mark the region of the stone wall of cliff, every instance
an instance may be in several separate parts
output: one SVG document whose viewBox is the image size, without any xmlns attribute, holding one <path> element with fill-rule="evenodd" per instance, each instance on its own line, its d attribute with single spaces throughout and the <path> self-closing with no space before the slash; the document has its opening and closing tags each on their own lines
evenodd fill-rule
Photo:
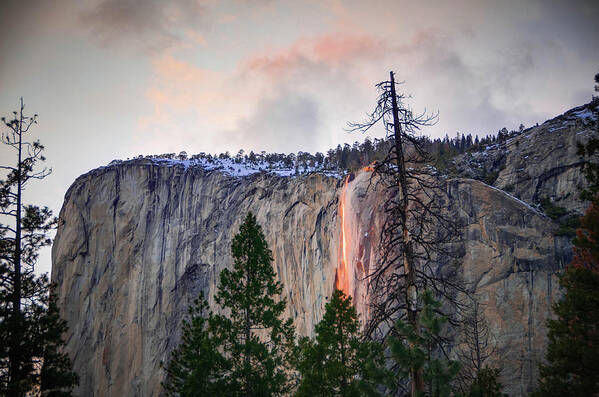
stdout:
<svg viewBox="0 0 599 397">
<path fill-rule="evenodd" d="M 231 263 L 230 241 L 246 213 L 251 210 L 263 226 L 275 260 L 277 274 L 285 287 L 284 296 L 289 302 L 288 314 L 293 316 L 299 333 L 310 334 L 314 325 L 321 317 L 325 302 L 333 288 L 337 250 L 337 179 L 320 175 L 292 178 L 272 177 L 262 174 L 236 179 L 222 173 L 153 164 L 147 160 L 95 170 L 79 178 L 67 192 L 53 249 L 53 279 L 57 284 L 63 315 L 69 326 L 67 348 L 81 377 L 78 395 L 85 396 L 127 395 L 146 396 L 158 394 L 162 373 L 160 365 L 180 340 L 180 324 L 189 304 L 202 292 L 212 300 L 220 271 Z"/>
<path fill-rule="evenodd" d="M 273 253 L 277 274 L 284 286 L 283 296 L 289 301 L 288 314 L 294 318 L 298 333 L 309 336 L 322 316 L 324 305 L 333 288 L 340 254 L 338 209 L 342 180 L 317 174 L 291 178 L 260 174 L 237 179 L 216 171 L 156 164 L 143 159 L 96 170 L 79 178 L 67 193 L 53 250 L 53 279 L 57 284 L 63 315 L 69 325 L 67 348 L 82 379 L 77 395 L 158 395 L 163 374 L 160 365 L 179 342 L 181 321 L 189 304 L 201 292 L 212 300 L 220 270 L 231 264 L 229 243 L 247 211 L 253 211 L 263 227 Z M 481 298 L 502 355 L 502 364 L 514 372 L 504 374 L 510 390 L 527 390 L 535 381 L 537 363 L 542 356 L 545 340 L 543 325 L 557 292 L 555 276 L 567 259 L 568 245 L 553 235 L 554 224 L 529 206 L 499 190 L 474 180 L 459 179 L 448 182 L 448 190 L 456 212 L 466 226 L 463 259 L 456 265 Z M 362 173 L 348 184 L 348 215 L 351 219 L 348 266 L 353 270 L 351 292 L 361 313 L 366 317 L 368 297 L 363 277 L 377 258 L 378 231 L 382 221 L 380 209 L 382 195 L 368 186 L 369 173 Z"/>
<path fill-rule="evenodd" d="M 283 296 L 288 302 L 287 314 L 293 318 L 299 334 L 311 335 L 335 284 L 342 255 L 345 259 L 347 288 L 363 318 L 368 317 L 367 273 L 377 263 L 379 233 L 384 220 L 381 208 L 386 195 L 369 185 L 369 172 L 358 173 L 345 187 L 343 179 L 317 174 L 291 177 L 262 172 L 242 177 L 174 161 L 158 161 L 137 159 L 102 167 L 78 178 L 66 193 L 53 250 L 52 280 L 57 283 L 62 314 L 69 326 L 66 347 L 82 380 L 75 394 L 81 396 L 159 396 L 164 373 L 160 366 L 181 339 L 180 325 L 190 303 L 202 292 L 212 302 L 220 271 L 231 264 L 230 241 L 247 212 L 252 211 L 262 225 L 273 254 L 277 276 L 284 286 Z M 538 210 L 538 199 L 547 197 L 571 211 L 579 213 L 585 208 L 574 192 L 584 182 L 574 144 L 596 133 L 596 109 L 585 107 L 574 110 L 481 153 L 467 155 L 455 162 L 460 178 L 447 180 L 448 209 L 464 226 L 458 260 L 441 260 L 439 272 L 454 272 L 463 278 L 481 302 L 497 348 L 495 356 L 509 395 L 526 395 L 535 385 L 546 341 L 545 320 L 551 315 L 551 305 L 559 296 L 557 277 L 572 255 L 568 239 L 558 232 L 558 225 Z M 463 176 L 479 177 L 484 168 L 496 171 L 495 187 Z M 347 242 L 342 248 L 340 238 L 343 223 Z M 340 203 L 344 206 L 344 222 L 340 220 Z"/>
</svg>

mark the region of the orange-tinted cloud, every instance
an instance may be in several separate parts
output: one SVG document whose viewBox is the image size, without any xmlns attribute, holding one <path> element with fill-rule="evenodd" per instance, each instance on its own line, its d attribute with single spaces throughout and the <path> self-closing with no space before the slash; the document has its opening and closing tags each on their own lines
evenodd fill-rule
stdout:
<svg viewBox="0 0 599 397">
<path fill-rule="evenodd" d="M 369 35 L 355 35 L 344 33 L 335 33 L 317 37 L 299 39 L 288 47 L 273 51 L 269 50 L 259 52 L 242 62 L 241 69 L 243 74 L 262 74 L 275 78 L 284 76 L 289 73 L 308 66 L 320 66 L 328 68 L 337 68 L 349 62 L 375 56 L 383 50 L 384 44 L 379 40 Z"/>
</svg>

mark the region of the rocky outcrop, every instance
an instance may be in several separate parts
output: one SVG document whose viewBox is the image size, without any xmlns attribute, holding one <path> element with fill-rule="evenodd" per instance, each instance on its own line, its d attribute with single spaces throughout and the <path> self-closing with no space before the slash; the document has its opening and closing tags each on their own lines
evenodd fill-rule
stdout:
<svg viewBox="0 0 599 397">
<path fill-rule="evenodd" d="M 455 160 L 457 175 L 484 180 L 526 202 L 537 207 L 543 199 L 550 200 L 555 206 L 562 207 L 570 213 L 581 215 L 587 205 L 578 198 L 578 191 L 587 184 L 580 168 L 585 160 L 577 154 L 577 144 L 587 142 L 590 137 L 598 135 L 599 101 L 593 102 L 573 109 L 540 125 L 524 130 L 521 134 L 489 146 L 484 150 L 463 155 Z"/>
<path fill-rule="evenodd" d="M 446 274 L 454 272 L 461 276 L 483 308 L 492 335 L 488 343 L 496 348 L 492 360 L 487 363 L 502 368 L 502 380 L 508 395 L 526 395 L 534 389 L 538 376 L 538 363 L 544 358 L 546 341 L 545 321 L 551 315 L 551 305 L 560 295 L 558 276 L 570 259 L 571 251 L 568 238 L 556 235 L 558 226 L 536 209 L 501 190 L 472 179 L 455 179 L 447 181 L 448 210 L 462 226 L 462 243 L 454 250 L 462 255 L 458 258 L 439 258 L 439 272 Z M 350 222 L 351 227 L 350 268 L 354 269 L 352 292 L 358 309 L 364 316 L 368 316 L 368 295 L 364 277 L 377 261 L 379 231 L 384 220 L 381 215 L 384 195 L 369 186 L 370 175 L 362 172 L 348 185 Z"/>
<path fill-rule="evenodd" d="M 294 177 L 292 170 L 245 169 L 231 160 L 225 165 L 203 160 L 193 163 L 178 160 L 140 159 L 114 163 L 79 177 L 66 194 L 52 253 L 52 280 L 57 283 L 62 314 L 69 326 L 66 348 L 81 379 L 76 396 L 140 396 L 161 395 L 162 365 L 181 338 L 180 325 L 190 303 L 202 292 L 212 305 L 220 271 L 231 264 L 230 241 L 248 210 L 253 212 L 262 226 L 273 253 L 277 276 L 284 286 L 283 296 L 288 302 L 286 314 L 294 319 L 298 334 L 311 335 L 338 278 L 337 267 L 346 266 L 344 282 L 363 318 L 368 318 L 368 290 L 364 278 L 377 263 L 379 232 L 384 221 L 382 207 L 386 195 L 369 185 L 370 173 L 359 173 L 346 184 L 342 178 L 317 173 Z M 455 161 L 458 178 L 446 180 L 449 212 L 464 225 L 458 260 L 439 258 L 439 272 L 452 272 L 463 278 L 481 302 L 496 346 L 495 363 L 502 368 L 502 381 L 510 395 L 526 395 L 536 383 L 546 341 L 545 320 L 551 315 L 551 305 L 559 296 L 557 277 L 572 255 L 568 239 L 558 229 L 559 225 L 538 210 L 544 198 L 574 214 L 583 212 L 584 204 L 577 200 L 576 188 L 584 183 L 575 146 L 597 133 L 598 105 L 592 102 L 482 151 L 462 156 Z M 341 225 L 345 225 L 346 245 L 340 246 Z M 470 178 L 485 179 L 494 186 Z M 342 203 L 344 219 L 339 218 Z"/>
<path fill-rule="evenodd" d="M 239 178 L 201 168 L 142 160 L 134 160 L 95 170 L 79 178 L 67 192 L 53 249 L 53 279 L 57 284 L 62 313 L 69 326 L 66 347 L 82 380 L 76 395 L 87 396 L 119 395 L 138 396 L 159 395 L 163 372 L 160 366 L 180 340 L 180 325 L 189 305 L 201 291 L 212 302 L 220 270 L 231 264 L 230 241 L 246 213 L 252 211 L 262 225 L 273 253 L 276 272 L 284 287 L 283 296 L 289 301 L 287 314 L 293 318 L 299 334 L 310 335 L 323 313 L 324 305 L 332 291 L 340 255 L 338 206 L 343 180 L 318 174 L 296 177 L 284 177 L 263 173 Z M 512 394 L 524 393 L 534 384 L 545 341 L 544 323 L 557 292 L 556 275 L 568 260 L 568 241 L 554 235 L 555 224 L 526 204 L 502 191 L 475 180 L 455 179 L 447 182 L 452 209 L 465 225 L 463 259 L 452 264 L 475 289 L 483 303 L 501 354 L 505 383 Z M 348 184 L 349 266 L 352 271 L 351 291 L 363 316 L 367 316 L 368 297 L 363 277 L 377 259 L 377 232 L 380 228 L 382 194 L 368 187 L 369 174 L 363 172 Z"/>
</svg>

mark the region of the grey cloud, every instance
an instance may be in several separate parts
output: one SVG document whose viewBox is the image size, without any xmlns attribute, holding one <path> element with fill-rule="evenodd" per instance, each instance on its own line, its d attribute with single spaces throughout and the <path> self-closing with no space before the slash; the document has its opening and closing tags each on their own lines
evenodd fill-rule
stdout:
<svg viewBox="0 0 599 397">
<path fill-rule="evenodd" d="M 197 29 L 200 24 L 204 20 L 207 10 L 200 0 L 180 0 L 172 1 L 150 0 L 101 0 L 93 6 L 81 11 L 80 17 L 83 28 L 87 29 L 94 40 L 96 40 L 102 45 L 132 46 L 144 50 L 159 50 L 170 46 L 181 40 L 181 36 L 186 28 Z"/>
<path fill-rule="evenodd" d="M 60 10 L 67 9 L 68 0 L 40 0 L 34 1 L 12 0 L 6 0 L 1 3 L 0 14 L 0 55 L 3 59 L 17 55 L 25 47 L 38 40 L 43 35 L 45 31 L 51 29 L 58 24 L 63 24 L 64 13 Z"/>
<path fill-rule="evenodd" d="M 245 150 L 286 152 L 307 151 L 313 151 L 318 148 L 316 140 L 320 123 L 319 105 L 314 99 L 294 92 L 285 91 L 273 97 L 261 99 L 254 114 L 247 118 L 240 121 L 236 129 L 224 131 L 220 134 L 221 145 L 230 147 L 232 142 L 239 147 Z"/>
</svg>

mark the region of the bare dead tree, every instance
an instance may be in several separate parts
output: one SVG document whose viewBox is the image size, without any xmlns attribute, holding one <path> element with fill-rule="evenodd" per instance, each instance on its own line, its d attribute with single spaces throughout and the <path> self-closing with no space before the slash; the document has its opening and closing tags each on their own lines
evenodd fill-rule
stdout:
<svg viewBox="0 0 599 397">
<path fill-rule="evenodd" d="M 445 181 L 431 165 L 425 142 L 420 133 L 421 128 L 434 124 L 438 115 L 425 113 L 415 114 L 404 103 L 405 95 L 396 93 L 394 73 L 390 71 L 390 80 L 375 85 L 380 93 L 375 107 L 364 122 L 349 124 L 349 131 L 365 132 L 379 123 L 383 124 L 388 138 L 392 143 L 386 157 L 381 161 L 374 164 L 371 181 L 377 188 L 382 186 L 388 197 L 384 205 L 385 218 L 380 239 L 380 260 L 367 276 L 370 302 L 370 315 L 365 330 L 367 335 L 376 339 L 386 339 L 393 330 L 395 321 L 405 318 L 416 331 L 419 327 L 419 294 L 426 289 L 431 290 L 438 298 L 444 298 L 447 307 L 459 306 L 458 294 L 467 292 L 453 270 L 439 265 L 440 260 L 457 257 L 455 247 L 460 239 L 460 226 L 447 210 L 450 204 Z M 424 391 L 422 372 L 412 368 L 410 372 L 410 388 L 412 397 Z M 447 316 L 451 322 L 456 323 L 452 316 Z"/>
<path fill-rule="evenodd" d="M 456 350 L 457 356 L 462 366 L 460 373 L 459 380 L 463 389 L 466 390 L 477 377 L 480 371 L 488 364 L 487 360 L 495 354 L 497 346 L 496 340 L 490 332 L 487 320 L 484 314 L 484 309 L 476 298 L 472 297 L 472 302 L 469 307 L 464 313 L 459 335 L 458 340 L 460 344 Z"/>
</svg>

